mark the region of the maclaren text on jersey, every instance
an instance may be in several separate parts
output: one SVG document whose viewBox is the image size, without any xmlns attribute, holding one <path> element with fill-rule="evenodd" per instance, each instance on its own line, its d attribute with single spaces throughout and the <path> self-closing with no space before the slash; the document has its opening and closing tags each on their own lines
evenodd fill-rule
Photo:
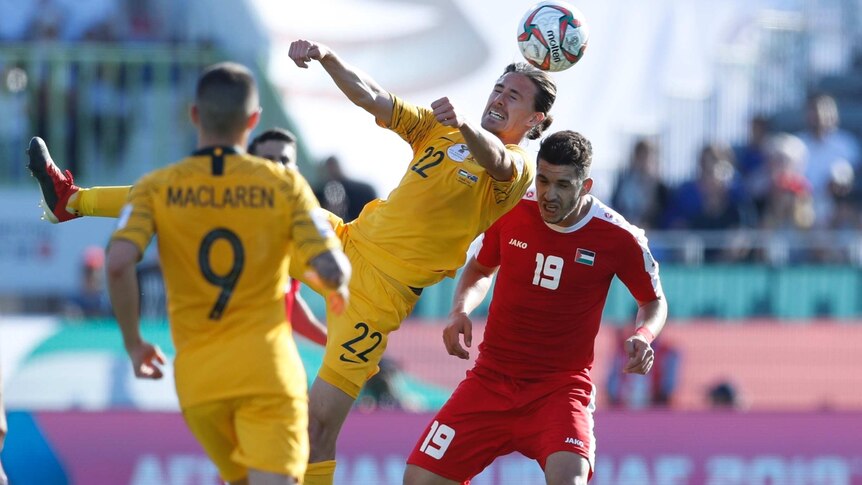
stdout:
<svg viewBox="0 0 862 485">
<path fill-rule="evenodd" d="M 269 187 L 249 185 L 248 186 L 240 185 L 217 188 L 207 185 L 184 187 L 168 186 L 167 191 L 167 206 L 190 207 L 233 208 L 274 208 L 274 189 Z"/>
</svg>

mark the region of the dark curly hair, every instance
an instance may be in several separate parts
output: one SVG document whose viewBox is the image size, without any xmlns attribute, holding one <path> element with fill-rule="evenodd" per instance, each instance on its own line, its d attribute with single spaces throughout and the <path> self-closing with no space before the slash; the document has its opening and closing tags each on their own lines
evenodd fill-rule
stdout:
<svg viewBox="0 0 862 485">
<path fill-rule="evenodd" d="M 569 130 L 562 130 L 548 136 L 542 140 L 538 153 L 538 159 L 553 165 L 567 165 L 575 167 L 578 180 L 583 181 L 588 177 L 592 160 L 592 149 L 591 142 L 580 133 Z"/>
</svg>

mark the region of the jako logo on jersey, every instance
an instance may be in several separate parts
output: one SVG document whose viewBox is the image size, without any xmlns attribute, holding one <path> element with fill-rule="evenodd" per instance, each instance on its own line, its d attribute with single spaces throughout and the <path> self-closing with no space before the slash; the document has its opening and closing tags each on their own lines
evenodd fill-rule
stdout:
<svg viewBox="0 0 862 485">
<path fill-rule="evenodd" d="M 520 241 L 516 239 L 512 238 L 509 242 L 510 245 L 523 249 L 525 249 L 528 247 L 527 243 Z"/>
<path fill-rule="evenodd" d="M 456 144 L 451 146 L 447 150 L 447 154 L 449 158 L 456 162 L 463 162 L 471 154 L 466 144 Z"/>
<path fill-rule="evenodd" d="M 459 169 L 457 173 L 457 180 L 462 183 L 466 185 L 471 186 L 475 184 L 478 180 L 478 176 L 471 173 L 463 169 Z"/>
<path fill-rule="evenodd" d="M 596 253 L 592 251 L 584 249 L 578 248 L 576 254 L 575 260 L 577 263 L 584 264 L 590 266 L 594 265 Z"/>
<path fill-rule="evenodd" d="M 565 441 L 566 444 L 572 444 L 579 447 L 583 447 L 584 445 L 583 441 L 580 440 L 575 438 L 567 437 Z"/>
</svg>

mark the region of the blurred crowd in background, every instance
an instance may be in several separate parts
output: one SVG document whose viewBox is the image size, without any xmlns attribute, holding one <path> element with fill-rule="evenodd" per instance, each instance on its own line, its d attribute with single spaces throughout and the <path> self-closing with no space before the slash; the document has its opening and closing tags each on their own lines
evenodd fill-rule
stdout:
<svg viewBox="0 0 862 485">
<path fill-rule="evenodd" d="M 632 223 L 647 230 L 731 231 L 741 229 L 763 230 L 775 233 L 819 231 L 858 231 L 862 226 L 862 184 L 860 180 L 860 149 L 857 135 L 841 127 L 838 104 L 829 93 L 812 93 L 804 106 L 806 130 L 794 133 L 775 131 L 768 116 L 756 116 L 751 119 L 748 139 L 742 144 L 732 145 L 727 142 L 705 142 L 696 158 L 696 176 L 671 187 L 659 176 L 660 144 L 655 140 L 643 137 L 634 144 L 628 166 L 619 173 L 610 204 Z M 742 239 L 733 239 L 726 247 L 707 249 L 704 259 L 709 262 L 770 262 L 770 255 Z M 848 262 L 846 251 L 833 251 L 835 245 L 812 246 L 792 256 L 795 262 Z"/>
</svg>

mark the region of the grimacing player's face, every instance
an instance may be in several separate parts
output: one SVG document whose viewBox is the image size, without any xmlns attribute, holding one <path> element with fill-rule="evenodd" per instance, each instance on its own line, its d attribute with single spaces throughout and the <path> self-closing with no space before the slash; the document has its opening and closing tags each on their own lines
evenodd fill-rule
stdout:
<svg viewBox="0 0 862 485">
<path fill-rule="evenodd" d="M 282 163 L 289 168 L 293 169 L 297 169 L 297 152 L 295 144 L 279 140 L 269 140 L 255 144 L 255 151 L 254 155 L 277 162 Z"/>
<path fill-rule="evenodd" d="M 553 165 L 540 158 L 537 165 L 536 185 L 537 199 L 542 219 L 548 223 L 568 227 L 576 223 L 578 215 L 576 210 L 580 198 L 588 193 L 591 186 L 590 178 L 583 182 L 578 180 L 575 167 L 570 165 Z"/>
<path fill-rule="evenodd" d="M 488 99 L 481 121 L 481 127 L 496 135 L 507 143 L 518 143 L 535 123 L 535 118 L 538 114 L 534 109 L 535 98 L 538 93 L 538 89 L 528 77 L 520 73 L 510 72 L 500 77 Z"/>
</svg>

